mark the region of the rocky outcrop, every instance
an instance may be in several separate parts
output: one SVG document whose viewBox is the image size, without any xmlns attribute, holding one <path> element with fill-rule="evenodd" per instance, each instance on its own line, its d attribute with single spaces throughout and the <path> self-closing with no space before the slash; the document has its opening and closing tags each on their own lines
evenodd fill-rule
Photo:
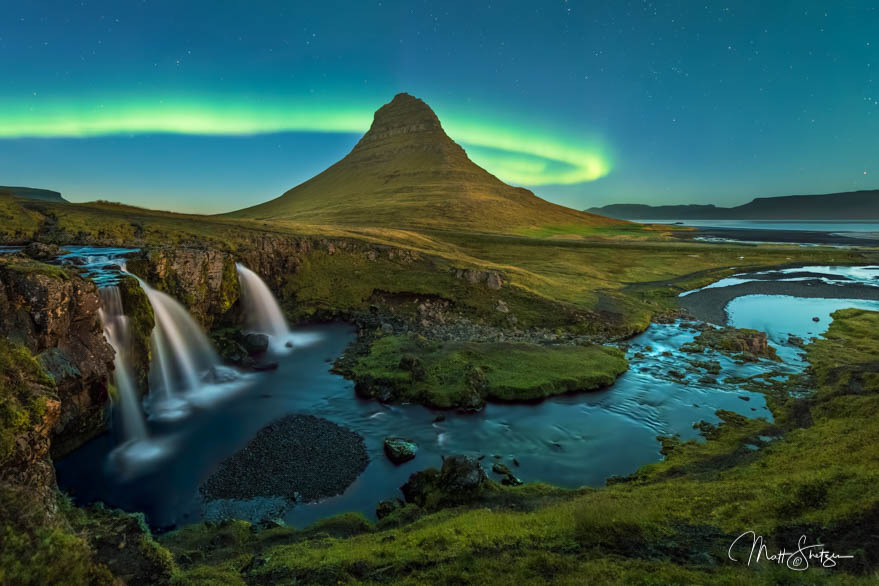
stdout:
<svg viewBox="0 0 879 586">
<path fill-rule="evenodd" d="M 471 456 L 453 455 L 444 458 L 441 470 L 430 468 L 414 473 L 401 488 L 406 501 L 428 509 L 433 509 L 471 501 L 479 497 L 488 482 L 485 471 L 477 458 Z"/>
<path fill-rule="evenodd" d="M 744 360 L 754 360 L 761 358 L 772 360 L 779 360 L 775 348 L 769 345 L 766 333 L 761 331 L 750 329 L 741 329 L 730 327 L 717 328 L 709 324 L 700 325 L 702 332 L 691 342 L 682 347 L 683 352 L 700 353 L 709 348 L 719 352 L 736 355 Z"/>
<path fill-rule="evenodd" d="M 471 284 L 479 284 L 483 285 L 489 289 L 498 290 L 507 282 L 505 275 L 498 271 L 454 268 L 456 269 L 452 269 L 455 278 L 464 280 Z"/>
<path fill-rule="evenodd" d="M 234 252 L 204 247 L 164 247 L 150 248 L 127 259 L 127 269 L 158 289 L 172 296 L 186 306 L 195 319 L 206 328 L 239 324 L 238 303 L 240 292 L 235 263 L 240 262 L 258 274 L 274 293 L 283 307 L 294 310 L 297 305 L 294 296 L 286 290 L 285 285 L 307 263 L 316 255 L 348 255 L 356 262 L 374 262 L 385 260 L 406 265 L 419 261 L 422 257 L 417 251 L 340 238 L 333 239 L 256 234 Z"/>
<path fill-rule="evenodd" d="M 127 276 L 119 280 L 118 285 L 123 311 L 128 320 L 128 330 L 130 347 L 127 356 L 138 392 L 142 395 L 149 391 L 149 371 L 151 355 L 151 336 L 155 323 L 155 318 L 151 304 L 145 292 L 135 278 Z"/>
<path fill-rule="evenodd" d="M 153 249 L 128 259 L 126 265 L 130 272 L 142 278 L 152 286 L 172 296 L 186 306 L 192 315 L 206 327 L 210 327 L 214 322 L 230 311 L 239 294 L 237 276 L 232 256 L 228 253 L 212 248 L 178 247 Z"/>
<path fill-rule="evenodd" d="M 109 399 L 108 386 L 113 365 L 114 351 L 105 339 L 99 316 L 99 298 L 95 284 L 66 270 L 17 256 L 0 259 L 0 335 L 27 348 L 53 380 L 60 408 L 53 430 L 52 452 L 56 455 L 68 452 L 102 431 L 105 427 L 104 411 Z"/>
</svg>

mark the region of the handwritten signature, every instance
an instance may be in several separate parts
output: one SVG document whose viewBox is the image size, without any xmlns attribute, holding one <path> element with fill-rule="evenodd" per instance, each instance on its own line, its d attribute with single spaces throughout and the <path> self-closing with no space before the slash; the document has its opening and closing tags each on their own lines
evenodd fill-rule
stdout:
<svg viewBox="0 0 879 586">
<path fill-rule="evenodd" d="M 763 536 L 757 534 L 753 531 L 746 531 L 733 541 L 728 551 L 728 558 L 735 562 L 740 561 L 733 557 L 733 550 L 740 542 L 744 543 L 746 548 L 750 542 L 750 552 L 746 565 L 750 566 L 752 562 L 757 563 L 763 558 L 767 561 L 782 565 L 792 570 L 799 571 L 807 570 L 813 561 L 824 568 L 832 568 L 837 566 L 838 560 L 845 559 L 852 559 L 854 555 L 843 555 L 834 553 L 826 549 L 824 545 L 819 543 L 807 545 L 807 537 L 802 534 L 797 543 L 797 549 L 792 551 L 781 549 L 772 554 L 765 544 Z M 750 535 L 750 540 L 744 539 Z"/>
</svg>

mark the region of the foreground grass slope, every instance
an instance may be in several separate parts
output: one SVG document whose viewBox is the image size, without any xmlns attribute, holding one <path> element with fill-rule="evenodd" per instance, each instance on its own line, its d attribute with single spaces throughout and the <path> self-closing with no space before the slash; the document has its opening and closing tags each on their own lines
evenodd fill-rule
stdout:
<svg viewBox="0 0 879 586">
<path fill-rule="evenodd" d="M 449 509 L 421 509 L 412 504 L 374 525 L 354 515 L 330 518 L 302 531 L 286 528 L 258 530 L 242 522 L 192 526 L 161 538 L 180 564 L 179 584 L 291 583 L 452 584 L 468 583 L 591 584 L 873 584 L 879 577 L 879 539 L 874 531 L 879 518 L 879 380 L 879 313 L 856 310 L 838 311 L 827 335 L 807 347 L 811 370 L 785 383 L 763 384 L 777 423 L 722 412 L 720 425 L 701 424 L 704 441 L 683 442 L 667 437 L 662 444 L 666 459 L 597 490 L 563 491 L 540 485 L 503 487 L 490 483 L 472 503 Z M 766 537 L 771 553 L 780 548 L 795 549 L 800 534 L 838 554 L 855 555 L 834 568 L 819 568 L 814 559 L 805 573 L 765 561 L 747 566 L 748 547 L 728 551 L 734 539 L 750 529 Z"/>
</svg>

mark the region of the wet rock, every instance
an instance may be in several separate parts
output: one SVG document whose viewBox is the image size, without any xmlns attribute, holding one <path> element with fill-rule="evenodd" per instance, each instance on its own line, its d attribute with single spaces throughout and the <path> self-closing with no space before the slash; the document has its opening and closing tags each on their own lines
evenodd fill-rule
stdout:
<svg viewBox="0 0 879 586">
<path fill-rule="evenodd" d="M 708 375 L 704 375 L 698 379 L 699 384 L 712 385 L 717 384 L 718 382 L 716 378 L 712 376 Z"/>
<path fill-rule="evenodd" d="M 269 340 L 267 335 L 259 333 L 249 333 L 243 336 L 242 345 L 245 351 L 252 355 L 264 352 L 268 349 Z"/>
<path fill-rule="evenodd" d="M 390 460 L 396 464 L 402 464 L 415 458 L 418 448 L 416 444 L 410 440 L 398 437 L 390 437 L 385 439 L 383 445 L 385 453 Z"/>
<path fill-rule="evenodd" d="M 405 505 L 404 501 L 398 498 L 384 500 L 379 502 L 376 508 L 376 515 L 379 519 L 383 519 L 395 511 L 404 507 Z"/>
<path fill-rule="evenodd" d="M 796 346 L 801 348 L 805 346 L 805 342 L 803 338 L 790 333 L 788 336 L 787 343 L 791 345 Z"/>
<path fill-rule="evenodd" d="M 820 318 L 816 316 L 814 317 L 812 317 L 812 321 L 815 322 L 819 322 L 820 320 Z"/>
<path fill-rule="evenodd" d="M 54 259 L 61 253 L 61 249 L 57 245 L 51 244 L 46 244 L 39 242 L 30 242 L 22 251 L 22 253 L 33 259 L 42 261 Z"/>
<path fill-rule="evenodd" d="M 506 465 L 499 463 L 494 463 L 492 466 L 492 472 L 503 477 L 502 478 L 501 482 L 503 485 L 514 486 L 522 485 L 522 481 L 514 475 L 512 471 Z"/>
<path fill-rule="evenodd" d="M 252 361 L 249 366 L 252 370 L 257 371 L 269 371 L 276 370 L 279 366 L 278 362 L 273 361 L 255 360 L 251 359 Z"/>
<path fill-rule="evenodd" d="M 475 457 L 456 455 L 445 458 L 440 475 L 440 484 L 443 489 L 455 492 L 467 492 L 477 490 L 482 487 L 487 479 L 484 469 Z"/>
<path fill-rule="evenodd" d="M 441 471 L 431 468 L 413 474 L 401 488 L 407 502 L 433 508 L 470 501 L 479 497 L 488 480 L 485 472 L 477 457 L 456 455 L 445 457 Z"/>
</svg>

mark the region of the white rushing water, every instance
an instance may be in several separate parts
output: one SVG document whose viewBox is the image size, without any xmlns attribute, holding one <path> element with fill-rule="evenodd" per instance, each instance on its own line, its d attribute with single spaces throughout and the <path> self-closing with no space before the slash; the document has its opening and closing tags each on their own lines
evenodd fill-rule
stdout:
<svg viewBox="0 0 879 586">
<path fill-rule="evenodd" d="M 238 262 L 236 266 L 238 275 L 245 318 L 245 324 L 248 329 L 271 336 L 274 342 L 285 341 L 290 335 L 290 330 L 277 302 L 266 284 L 257 274 Z"/>
<path fill-rule="evenodd" d="M 147 431 L 134 383 L 128 358 L 130 343 L 127 317 L 124 313 L 120 292 L 117 286 L 110 286 L 99 289 L 101 304 L 99 312 L 104 328 L 105 336 L 115 351 L 114 368 L 114 379 L 118 395 L 124 440 L 131 442 L 144 441 L 147 437 Z"/>
<path fill-rule="evenodd" d="M 158 394 L 167 405 L 179 402 L 181 392 L 197 389 L 202 386 L 206 378 L 214 375 L 215 369 L 220 363 L 219 358 L 202 330 L 181 304 L 168 295 L 152 288 L 141 280 L 141 286 L 152 305 L 156 324 L 152 334 L 153 358 L 151 365 L 151 393 Z"/>
</svg>

